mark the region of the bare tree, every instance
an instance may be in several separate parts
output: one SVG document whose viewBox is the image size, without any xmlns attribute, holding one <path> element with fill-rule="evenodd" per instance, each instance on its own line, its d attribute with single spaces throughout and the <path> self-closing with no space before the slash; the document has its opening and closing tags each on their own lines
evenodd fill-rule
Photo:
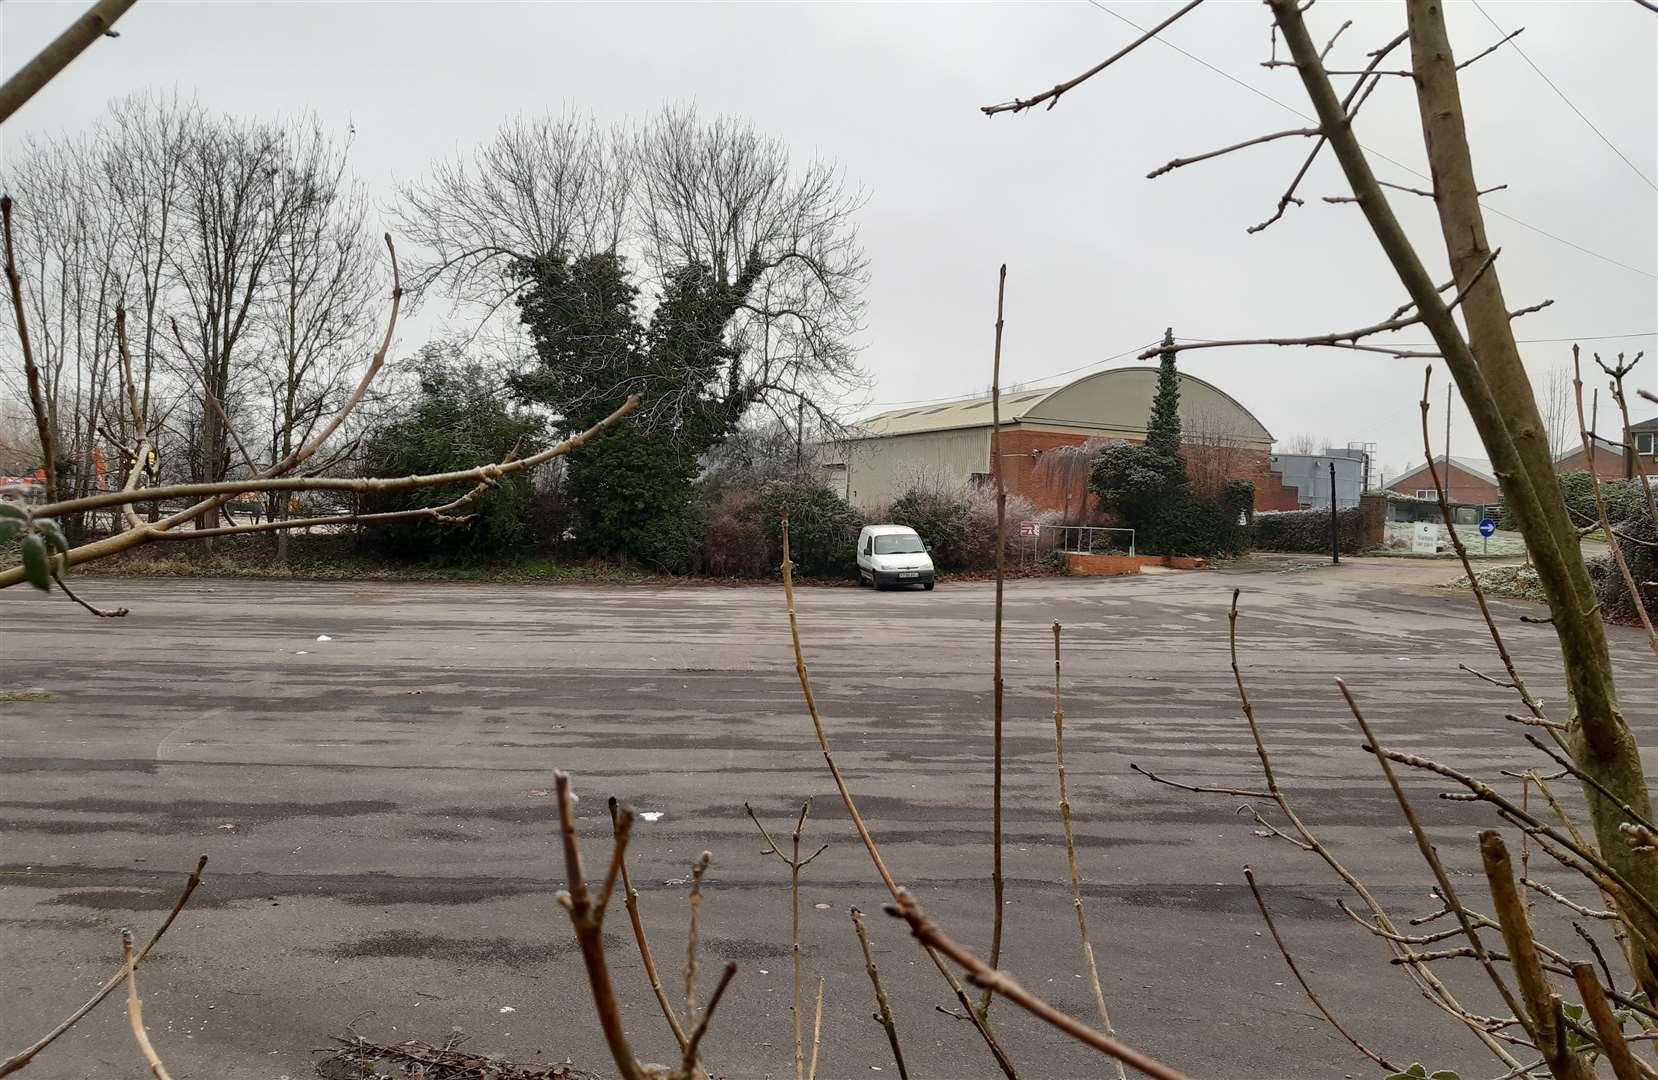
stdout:
<svg viewBox="0 0 1658 1080">
<path fill-rule="evenodd" d="M 1264 471 L 1266 466 L 1265 455 L 1249 443 L 1224 414 L 1201 412 L 1184 418 L 1181 453 L 1193 491 L 1205 497 L 1219 497 L 1229 481 L 1247 477 L 1252 471 Z M 1250 467 L 1258 464 L 1258 470 Z"/>
<path fill-rule="evenodd" d="M 455 300 L 493 312 L 515 293 L 519 285 L 518 265 L 555 252 L 572 257 L 618 250 L 626 234 L 632 160 L 626 132 L 607 130 L 592 116 L 567 107 L 561 114 L 512 118 L 471 154 L 436 164 L 426 181 L 401 185 L 395 215 L 399 231 L 423 250 L 412 264 L 409 288 L 417 299 L 437 286 Z"/>
<path fill-rule="evenodd" d="M 115 345 L 109 313 L 123 295 L 126 275 L 120 252 L 119 221 L 100 196 L 101 148 L 94 138 L 30 141 L 6 175 L 5 184 L 22 201 L 13 223 L 23 256 L 22 271 L 42 284 L 30 296 L 24 319 L 35 328 L 33 357 L 55 459 L 44 463 L 50 497 L 80 497 L 98 488 L 109 472 L 102 436 Z M 19 321 L 15 308 L 7 312 L 9 323 Z M 23 364 L 10 372 L 24 374 Z M 67 522 L 74 533 L 78 521 Z"/>
<path fill-rule="evenodd" d="M 135 446 L 148 436 L 153 451 L 159 452 L 165 422 L 181 392 L 188 393 L 194 382 L 167 381 L 167 356 L 174 352 L 168 327 L 169 307 L 176 299 L 169 254 L 177 238 L 179 206 L 182 195 L 182 170 L 189 142 L 204 120 L 199 105 L 172 95 L 135 95 L 112 103 L 101 141 L 105 147 L 103 167 L 114 212 L 121 217 L 122 256 L 128 265 L 129 307 L 136 323 L 134 376 L 143 413 L 151 420 L 150 432 L 129 432 L 129 410 L 116 410 L 116 429 L 126 446 Z M 158 507 L 150 506 L 150 520 L 157 520 Z M 134 465 L 150 469 L 149 461 Z"/>
<path fill-rule="evenodd" d="M 671 430 L 711 397 L 730 404 L 739 414 L 754 405 L 795 426 L 804 410 L 820 428 L 834 425 L 830 399 L 861 382 L 852 341 L 860 324 L 866 262 L 851 220 L 862 199 L 826 161 L 796 163 L 781 140 L 760 135 L 746 120 L 702 117 L 693 106 L 667 107 L 635 132 L 625 124 L 607 128 L 576 112 L 511 120 L 472 155 L 439 164 L 424 182 L 402 186 L 396 214 L 402 231 L 422 248 L 411 278 L 414 293 L 439 291 L 488 320 L 523 289 L 537 260 L 580 261 L 590 256 L 612 256 L 643 274 L 641 305 L 647 312 L 680 298 L 717 299 L 708 309 L 731 308 L 731 317 L 696 325 L 672 319 L 676 340 L 645 376 L 634 368 L 590 379 L 592 406 L 601 409 L 633 392 L 643 397 L 642 422 Z M 730 357 L 710 380 L 707 356 Z M 565 411 L 587 410 L 585 401 Z"/>
<path fill-rule="evenodd" d="M 1549 453 L 1553 459 L 1572 450 L 1578 439 L 1573 388 L 1573 372 L 1569 366 L 1557 363 L 1545 371 L 1538 393 L 1538 406 L 1541 412 Z"/>
<path fill-rule="evenodd" d="M 739 299 L 736 318 L 717 330 L 734 355 L 724 377 L 732 392 L 745 388 L 753 401 L 786 401 L 830 419 L 821 404 L 834 392 L 856 386 L 860 378 L 850 340 L 859 327 L 867 264 L 851 220 L 862 201 L 832 164 L 817 159 L 796 167 L 783 141 L 762 135 L 747 121 L 724 116 L 704 120 L 693 106 L 669 106 L 644 127 L 637 140 L 638 238 L 646 264 L 659 280 L 686 267 L 701 267 Z"/>
<path fill-rule="evenodd" d="M 260 377 L 265 385 L 269 419 L 268 444 L 263 460 L 277 461 L 291 454 L 346 394 L 350 372 L 368 352 L 373 334 L 373 297 L 381 289 L 364 223 L 367 199 L 363 186 L 347 177 L 346 147 L 320 136 L 305 143 L 306 159 L 295 165 L 292 182 L 302 185 L 276 245 L 271 268 L 271 293 L 259 316 L 269 340 Z M 286 519 L 291 499 L 286 493 L 271 494 L 266 515 L 273 520 Z M 276 532 L 278 562 L 286 562 L 288 530 Z"/>
<path fill-rule="evenodd" d="M 1301 432 L 1283 441 L 1281 452 L 1290 454 L 1305 455 L 1319 454 L 1329 445 L 1329 441 L 1307 432 Z"/>
</svg>

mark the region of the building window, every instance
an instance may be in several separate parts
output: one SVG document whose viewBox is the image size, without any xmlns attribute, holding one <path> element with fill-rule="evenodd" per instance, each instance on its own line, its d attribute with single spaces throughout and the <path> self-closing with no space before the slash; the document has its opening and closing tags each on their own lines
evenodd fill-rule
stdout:
<svg viewBox="0 0 1658 1080">
<path fill-rule="evenodd" d="M 1419 499 L 1437 499 L 1437 492 L 1432 489 L 1417 489 L 1414 496 Z"/>
<path fill-rule="evenodd" d="M 1636 439 L 1637 451 L 1641 456 L 1655 456 L 1655 443 L 1658 443 L 1658 434 L 1652 433 L 1639 433 Z"/>
</svg>

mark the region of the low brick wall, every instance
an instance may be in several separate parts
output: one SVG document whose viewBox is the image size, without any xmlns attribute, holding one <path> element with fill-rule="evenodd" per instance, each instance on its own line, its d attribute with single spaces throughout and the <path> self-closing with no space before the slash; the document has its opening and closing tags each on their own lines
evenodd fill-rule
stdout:
<svg viewBox="0 0 1658 1080">
<path fill-rule="evenodd" d="M 1146 555 L 1115 555 L 1068 552 L 1065 556 L 1066 573 L 1073 576 L 1118 576 L 1136 574 L 1145 566 L 1160 566 L 1184 570 L 1203 569 L 1208 566 L 1205 558 Z"/>
<path fill-rule="evenodd" d="M 1065 565 L 1067 574 L 1074 576 L 1118 576 L 1138 574 L 1144 559 L 1138 556 L 1073 553 L 1065 553 Z"/>
</svg>

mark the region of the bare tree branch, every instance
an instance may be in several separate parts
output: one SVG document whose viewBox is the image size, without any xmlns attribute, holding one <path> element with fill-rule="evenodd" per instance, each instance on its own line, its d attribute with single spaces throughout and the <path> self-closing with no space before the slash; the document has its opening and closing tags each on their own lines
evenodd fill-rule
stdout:
<svg viewBox="0 0 1658 1080">
<path fill-rule="evenodd" d="M 1179 168 L 1192 164 L 1211 159 L 1239 150 L 1289 137 L 1323 137 L 1323 132 L 1318 128 L 1299 128 L 1283 130 L 1255 137 L 1214 150 L 1183 158 L 1175 158 L 1147 174 L 1147 179 L 1153 179 Z"/>
<path fill-rule="evenodd" d="M 1327 136 L 1320 134 L 1318 140 L 1279 201 L 1274 214 L 1265 220 L 1245 230 L 1251 234 L 1264 230 L 1282 217 L 1289 204 L 1303 205 L 1303 201 L 1294 194 L 1327 141 Z M 1352 105 L 1367 77 L 1372 75 L 1377 67 L 1387 55 L 1408 38 L 1408 32 L 1401 32 L 1397 37 L 1372 54 L 1372 61 L 1364 70 L 1352 73 L 1359 76 L 1341 104 L 1350 119 L 1353 114 Z M 1267 67 L 1279 63 L 1294 66 L 1292 62 L 1269 62 Z M 1274 41 L 1277 27 L 1274 22 Z M 1407 75 L 1411 72 L 1398 72 Z"/>
<path fill-rule="evenodd" d="M 0 85 L 0 125 L 7 120 L 36 93 L 43 88 L 97 39 L 105 35 L 114 36 L 110 28 L 137 0 L 98 0 L 26 64 Z"/>
<path fill-rule="evenodd" d="M 1245 877 L 1257 905 L 1273 939 L 1291 972 L 1311 1002 L 1338 1033 L 1364 1056 L 1383 1069 L 1397 1073 L 1398 1068 L 1352 1036 L 1340 1023 L 1318 997 L 1306 980 L 1284 943 L 1271 916 L 1251 869 L 1246 866 L 1244 870 Z"/>
<path fill-rule="evenodd" d="M 864 956 L 866 972 L 870 979 L 874 990 L 878 1011 L 874 1016 L 882 1025 L 887 1035 L 894 1057 L 900 1080 L 909 1080 L 888 998 L 882 986 L 860 910 L 852 906 L 851 917 Z"/>
<path fill-rule="evenodd" d="M 124 963 L 122 968 L 111 975 L 94 995 L 44 1036 L 28 1047 L 0 1062 L 0 1077 L 8 1076 L 24 1068 L 42 1051 L 70 1029 L 125 981 L 127 968 Z M 209 858 L 202 854 L 170 912 L 153 933 L 142 950 L 132 962 L 133 967 L 140 965 L 170 927 L 202 881 L 202 874 Z"/>
<path fill-rule="evenodd" d="M 122 928 L 121 937 L 130 1026 L 140 1050 L 156 1080 L 171 1080 L 169 1074 L 150 1041 L 142 1017 L 142 1006 L 137 987 L 132 935 L 130 929 Z"/>
<path fill-rule="evenodd" d="M 1166 28 L 1198 6 L 1203 0 L 1191 0 L 1187 4 L 1120 50 L 1075 78 L 1056 85 L 1049 90 L 1025 99 L 1016 98 L 1004 103 L 981 107 L 981 112 L 988 116 L 1003 112 L 1021 112 L 1047 100 L 1049 110 L 1057 104 L 1061 95 L 1097 74 L 1148 41 L 1154 38 Z"/>
<path fill-rule="evenodd" d="M 925 946 L 941 953 L 967 971 L 969 980 L 978 985 L 987 986 L 1030 1014 L 1081 1042 L 1156 1080 L 1187 1080 L 1182 1073 L 1125 1045 L 1069 1016 L 1027 991 L 1005 972 L 991 968 L 970 952 L 950 939 L 927 917 L 917 901 L 907 890 L 899 889 L 896 904 L 887 906 L 888 914 L 905 919 L 917 939 Z"/>
<path fill-rule="evenodd" d="M 811 687 L 809 673 L 804 660 L 794 599 L 793 564 L 790 555 L 788 520 L 782 520 L 782 578 L 796 668 L 805 704 L 827 767 L 856 830 L 876 870 L 895 901 L 902 891 L 885 863 L 832 754 Z M 963 1011 L 985 1042 L 1008 1080 L 1017 1080 L 1017 1072 L 985 1019 L 972 1006 L 960 982 L 935 950 L 929 947 L 926 951 L 955 996 Z"/>
</svg>

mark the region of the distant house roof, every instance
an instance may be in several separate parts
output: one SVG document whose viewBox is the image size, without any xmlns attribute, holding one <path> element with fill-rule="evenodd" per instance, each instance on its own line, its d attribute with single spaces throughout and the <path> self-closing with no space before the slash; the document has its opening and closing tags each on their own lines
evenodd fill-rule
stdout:
<svg viewBox="0 0 1658 1080">
<path fill-rule="evenodd" d="M 1463 472 L 1496 486 L 1500 485 L 1494 474 L 1493 466 L 1488 460 L 1463 457 L 1454 455 L 1449 458 L 1452 465 Z M 1425 462 L 1383 482 L 1383 488 L 1390 488 L 1402 481 L 1424 472 L 1427 467 Z M 1443 465 L 1446 460 L 1445 455 L 1436 455 L 1432 461 L 1437 465 Z"/>
<path fill-rule="evenodd" d="M 1621 444 L 1614 443 L 1599 436 L 1593 436 L 1596 454 L 1603 452 L 1619 457 L 1624 453 Z M 1583 444 L 1580 438 L 1571 440 L 1553 460 L 1557 464 L 1583 452 Z M 1632 430 L 1637 431 L 1642 430 L 1641 425 L 1633 425 Z M 1658 423 L 1657 419 L 1647 423 Z"/>
<path fill-rule="evenodd" d="M 1631 425 L 1630 430 L 1637 433 L 1658 432 L 1658 415 L 1646 420 L 1635 423 Z"/>
<path fill-rule="evenodd" d="M 1055 387 L 1003 391 L 1000 401 L 1001 424 L 1056 424 L 1131 433 L 1142 432 L 1157 374 L 1155 366 L 1105 369 Z M 910 406 L 884 411 L 853 424 L 851 439 L 862 439 L 991 426 L 991 399 L 989 395 Z M 1188 411 L 1207 405 L 1225 411 L 1237 430 L 1224 433 L 1269 446 L 1273 437 L 1245 407 L 1224 390 L 1183 371 L 1178 375 L 1183 388 L 1192 392 L 1182 397 L 1181 416 L 1189 428 L 1195 421 Z"/>
</svg>

